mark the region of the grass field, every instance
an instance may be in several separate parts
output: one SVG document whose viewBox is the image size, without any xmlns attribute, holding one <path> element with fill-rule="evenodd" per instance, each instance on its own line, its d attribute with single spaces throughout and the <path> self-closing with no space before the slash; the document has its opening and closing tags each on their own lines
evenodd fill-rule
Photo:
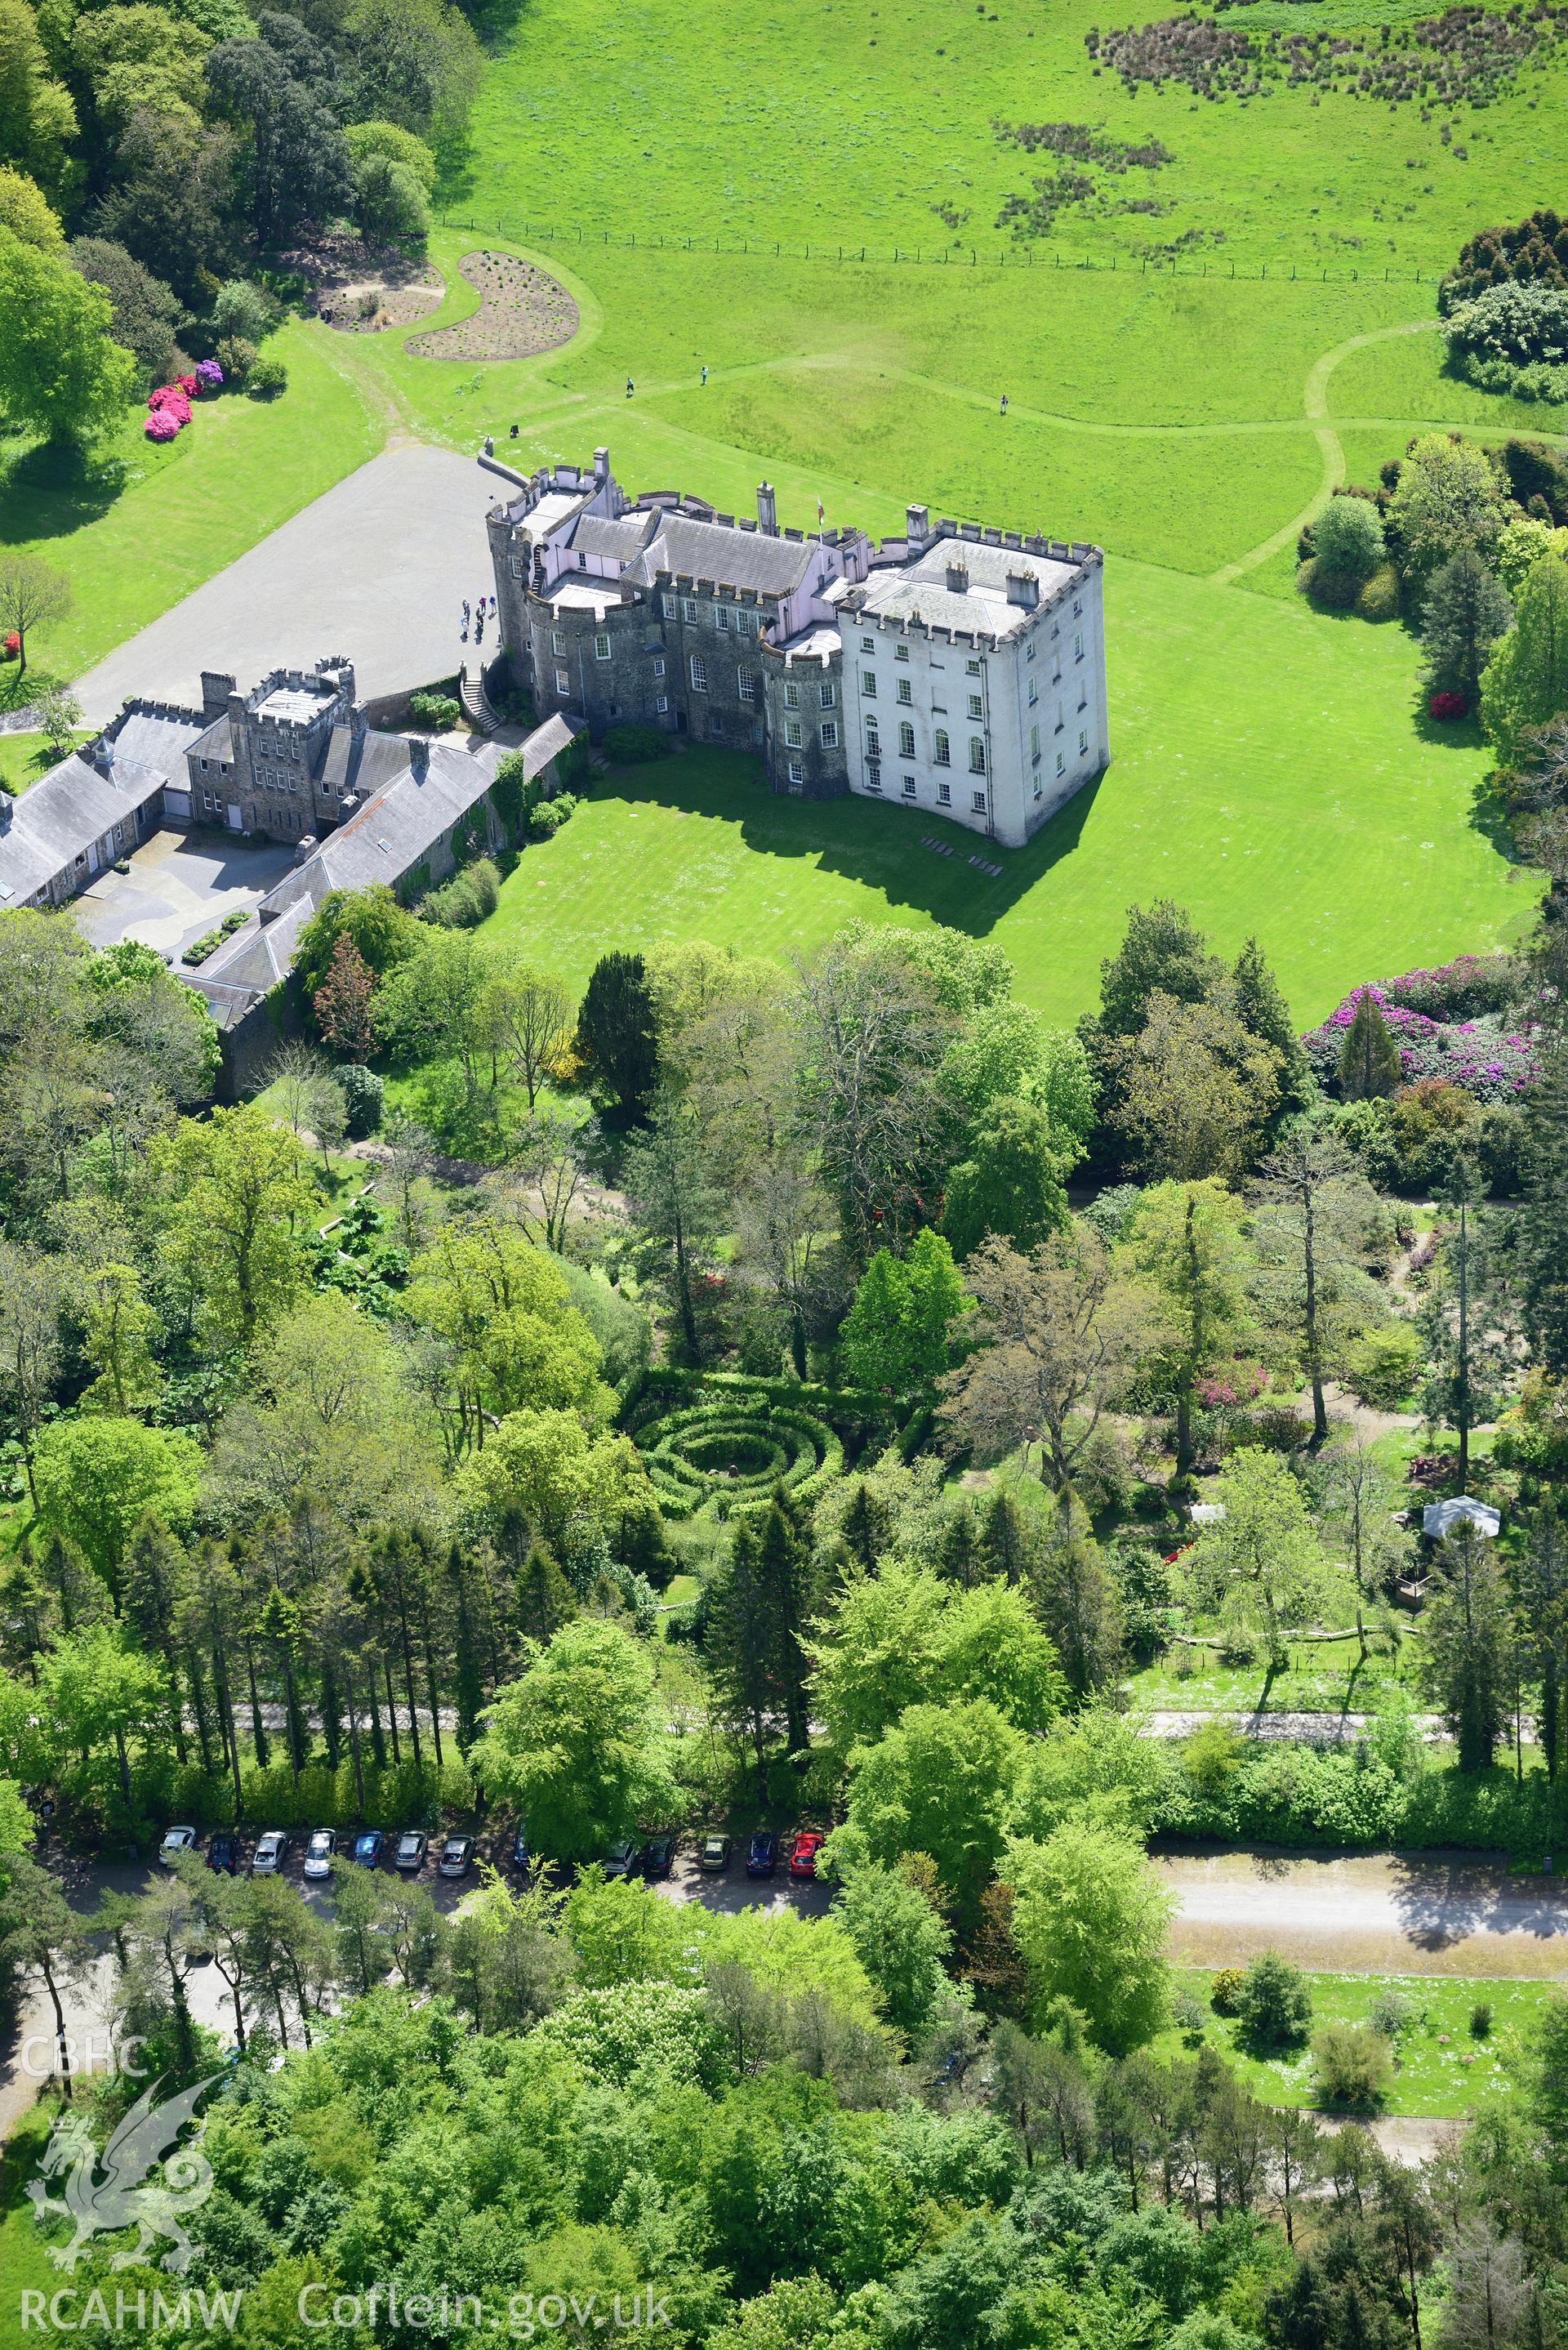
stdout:
<svg viewBox="0 0 1568 2350">
<path fill-rule="evenodd" d="M 1557 1987 L 1550 1982 L 1465 1978 L 1312 1973 L 1313 2030 L 1332 2022 L 1364 2024 L 1375 2002 L 1392 1991 L 1407 2001 L 1411 2019 L 1395 2044 L 1396 2069 L 1384 2110 L 1392 2115 L 1459 2120 L 1486 2099 L 1511 2093 L 1521 2074 L 1521 2041 Z M 1259 2058 L 1239 2045 L 1236 2022 L 1217 2016 L 1210 2004 L 1210 1970 L 1176 1969 L 1176 1986 L 1197 1999 L 1205 2012 L 1204 2037 L 1233 2064 L 1244 2085 L 1267 2104 L 1303 2106 L 1315 2102 L 1311 2046 L 1289 2054 Z M 1154 2042 L 1150 2054 L 1164 2061 L 1192 2054 L 1173 2027 Z M 1483 2002 L 1492 2009 L 1491 2033 L 1481 2040 L 1471 2035 L 1471 2012 Z"/>
</svg>

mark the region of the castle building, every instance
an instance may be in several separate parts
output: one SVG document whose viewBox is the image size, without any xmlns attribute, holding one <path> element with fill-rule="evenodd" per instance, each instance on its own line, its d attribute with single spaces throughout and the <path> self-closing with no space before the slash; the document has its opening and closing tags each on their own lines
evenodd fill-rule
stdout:
<svg viewBox="0 0 1568 2350">
<path fill-rule="evenodd" d="M 562 463 L 523 477 L 488 456 L 480 461 L 514 486 L 487 517 L 505 661 L 541 718 L 558 713 L 584 722 L 597 739 L 613 726 L 638 723 L 758 754 L 774 790 L 817 798 L 855 791 L 950 818 L 999 842 L 1017 847 L 1108 762 L 1101 549 L 941 520 L 910 504 L 904 536 L 873 543 L 860 530 L 780 531 L 772 487 L 759 486 L 757 518 L 737 518 L 676 492 L 627 495 L 600 448 L 590 470 Z"/>
</svg>

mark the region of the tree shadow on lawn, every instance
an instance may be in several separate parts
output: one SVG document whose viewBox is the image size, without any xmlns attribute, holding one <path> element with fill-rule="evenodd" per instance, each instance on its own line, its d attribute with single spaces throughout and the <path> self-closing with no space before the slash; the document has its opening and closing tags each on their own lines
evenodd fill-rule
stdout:
<svg viewBox="0 0 1568 2350">
<path fill-rule="evenodd" d="M 101 519 L 115 504 L 127 484 L 127 464 L 119 454 L 93 457 L 70 447 L 35 445 L 13 456 L 0 450 L 0 541 L 7 545 L 59 538 Z"/>
<path fill-rule="evenodd" d="M 982 937 L 1055 867 L 1077 848 L 1106 771 L 1087 782 L 1022 849 L 1012 849 L 976 834 L 929 809 L 850 793 L 829 800 L 800 799 L 769 788 L 761 760 L 748 754 L 689 744 L 681 755 L 653 765 L 614 767 L 591 788 L 592 798 L 607 795 L 738 824 L 746 847 L 759 856 L 810 858 L 822 868 L 884 892 L 890 905 L 919 911 L 949 927 Z M 982 872 L 971 858 L 1002 867 L 1000 877 Z M 924 844 L 928 838 L 951 852 L 945 856 Z"/>
</svg>

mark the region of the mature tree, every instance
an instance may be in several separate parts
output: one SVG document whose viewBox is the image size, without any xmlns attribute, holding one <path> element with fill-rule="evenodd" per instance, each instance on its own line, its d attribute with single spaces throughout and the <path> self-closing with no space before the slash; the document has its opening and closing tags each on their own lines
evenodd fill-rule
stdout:
<svg viewBox="0 0 1568 2350">
<path fill-rule="evenodd" d="M 145 1299 L 140 1273 L 132 1266 L 111 1263 L 97 1267 L 91 1274 L 81 1339 L 82 1350 L 98 1375 L 80 1399 L 84 1409 L 109 1411 L 123 1419 L 148 1407 L 162 1390 L 163 1374 L 151 1353 L 151 1341 L 161 1326 L 156 1309 Z"/>
<path fill-rule="evenodd" d="M 1470 1431 L 1493 1415 L 1495 1389 L 1508 1365 L 1507 1309 L 1496 1278 L 1489 1221 L 1478 1171 L 1466 1154 L 1458 1152 L 1439 1196 L 1450 1212 L 1433 1283 L 1422 1315 L 1431 1367 L 1422 1396 L 1428 1419 L 1453 1427 L 1459 1438 L 1457 1470 L 1461 1491 L 1469 1481 Z"/>
<path fill-rule="evenodd" d="M 177 357 L 177 336 L 185 320 L 182 307 L 173 292 L 121 245 L 103 237 L 88 235 L 73 238 L 68 254 L 71 264 L 86 280 L 109 293 L 112 308 L 110 331 L 117 341 L 133 352 L 149 381 L 164 382 L 174 373 Z"/>
<path fill-rule="evenodd" d="M 111 306 L 108 296 L 80 277 L 63 255 L 44 253 L 0 226 L 0 411 L 14 425 L 37 432 L 46 442 L 89 442 L 119 427 L 136 390 L 138 372 L 135 357 L 110 338 Z"/>
<path fill-rule="evenodd" d="M 1539 1695 L 1536 1709 L 1539 1741 L 1550 1781 L 1556 1780 L 1562 1752 L 1564 1696 L 1568 1691 L 1568 1539 L 1560 1505 L 1554 1497 L 1540 1503 L 1525 1529 L 1525 1546 L 1511 1559 L 1510 1568 L 1521 1661 L 1536 1679 Z"/>
<path fill-rule="evenodd" d="M 1029 1586 L 1038 1617 L 1053 1644 L 1074 1697 L 1080 1701 L 1115 1679 L 1123 1654 L 1125 1611 L 1115 1583 L 1107 1571 L 1083 1510 L 1070 1492 L 1061 1495 L 1049 1533 L 1031 1567 Z"/>
<path fill-rule="evenodd" d="M 140 108 L 167 115 L 197 109 L 203 94 L 203 61 L 213 43 L 196 26 L 140 0 L 129 5 L 110 5 L 78 16 L 71 35 L 71 57 L 76 71 L 89 89 L 99 121 L 112 132 Z"/>
<path fill-rule="evenodd" d="M 1136 1163 L 1156 1180 L 1195 1180 L 1212 1174 L 1232 1180 L 1248 1167 L 1279 1098 L 1282 1055 L 1245 1027 L 1237 1014 L 1215 1001 L 1189 1004 L 1158 992 L 1149 1001 L 1141 1028 L 1119 1045 L 1113 1057 L 1116 1094 L 1112 1120 L 1127 1141 Z"/>
<path fill-rule="evenodd" d="M 1509 1669 L 1510 1616 L 1506 1589 L 1494 1544 L 1467 1521 L 1460 1521 L 1441 1545 L 1434 1573 L 1435 1588 L 1423 1613 L 1423 1665 L 1429 1692 L 1456 1741 L 1460 1769 L 1473 1772 L 1490 1767 L 1509 1713 Z"/>
<path fill-rule="evenodd" d="M 607 1533 L 619 1525 L 630 1498 L 648 1492 L 646 1474 L 631 1440 L 622 1436 L 591 1436 L 576 1411 L 552 1409 L 519 1410 L 505 1416 L 483 1446 L 464 1461 L 456 1482 L 456 1500 L 477 1525 L 494 1538 L 508 1511 L 517 1511 L 531 1530 L 558 1552 L 574 1525 L 595 1525 Z"/>
<path fill-rule="evenodd" d="M 1546 1054 L 1541 1079 L 1525 1104 L 1524 1198 L 1518 1214 L 1515 1245 L 1516 1271 L 1522 1317 L 1535 1356 L 1555 1378 L 1568 1374 L 1568 1047 L 1556 1041 Z"/>
<path fill-rule="evenodd" d="M 1568 564 L 1556 555 L 1545 557 L 1532 568 L 1520 591 L 1514 624 L 1496 643 L 1480 682 L 1482 727 L 1504 764 L 1512 764 L 1528 733 L 1545 724 L 1568 708 Z"/>
<path fill-rule="evenodd" d="M 1274 1320 L 1294 1326 L 1313 1400 L 1314 1442 L 1324 1443 L 1329 1433 L 1324 1388 L 1334 1357 L 1347 1333 L 1349 1317 L 1370 1302 L 1366 1267 L 1373 1245 L 1378 1207 L 1376 1196 L 1336 1134 L 1302 1126 L 1290 1132 L 1259 1170 L 1260 1210 L 1253 1219 L 1253 1239 L 1259 1253 L 1259 1284 Z"/>
<path fill-rule="evenodd" d="M 356 111 L 421 135 L 438 146 L 458 135 L 479 86 L 483 55 L 474 32 L 458 9 L 439 0 L 355 0 L 348 21 L 356 63 Z"/>
<path fill-rule="evenodd" d="M 145 1512 L 175 1528 L 188 1523 L 195 1503 L 202 1456 L 195 1441 L 181 1431 L 146 1427 L 134 1419 L 103 1417 L 57 1419 L 41 1431 L 35 1449 L 35 1480 L 40 1523 L 78 1545 L 97 1572 L 115 1589 L 120 1562 L 132 1533 Z"/>
<path fill-rule="evenodd" d="M 777 1301 L 784 1316 L 792 1362 L 798 1378 L 807 1375 L 810 1325 L 839 1290 L 840 1256 L 831 1242 L 832 1212 L 804 1139 L 794 1131 L 780 1135 L 751 1160 L 733 1206 L 741 1263 L 761 1274 L 763 1284 Z M 720 1139 L 710 1126 L 707 1143 L 712 1152 Z"/>
<path fill-rule="evenodd" d="M 69 578 L 36 556 L 13 552 L 0 558 L 0 631 L 16 634 L 18 639 L 19 676 L 26 671 L 26 637 L 32 629 L 47 628 L 67 616 L 73 601 Z M 4 250 L 0 247 L 0 274 L 4 269 Z"/>
<path fill-rule="evenodd" d="M 1247 1032 L 1279 1055 L 1279 1112 L 1287 1112 L 1305 1107 L 1314 1096 L 1310 1066 L 1282 989 L 1255 935 L 1247 938 L 1231 972 L 1231 997 L 1235 1014 Z"/>
<path fill-rule="evenodd" d="M 950 1930 L 920 1888 L 898 1870 L 870 1866 L 854 1872 L 835 1908 L 835 1919 L 846 1929 L 879 1995 L 884 2014 L 914 2044 L 922 2037 L 940 1997 L 950 1988 L 943 1965 L 954 1939 Z"/>
<path fill-rule="evenodd" d="M 757 1535 L 749 1515 L 735 1520 L 729 1549 L 707 1586 L 703 1611 L 703 1650 L 719 1718 L 732 1733 L 750 1742 L 755 1764 L 759 1789 L 765 1791 L 768 1740 L 783 1726 L 783 1692 L 777 1671 L 776 1623 L 771 1591 L 763 1569 Z"/>
<path fill-rule="evenodd" d="M 959 1703 L 923 1703 L 909 1707 L 877 1745 L 858 1748 L 850 1755 L 850 1783 L 845 1822 L 828 1839 L 828 1856 L 838 1859 L 846 1876 L 865 1861 L 895 1867 L 905 1854 L 925 1853 L 934 1864 L 939 1880 L 961 1917 L 973 1919 L 984 1885 L 995 1869 L 1011 1813 L 1011 1799 L 1024 1751 L 1024 1739 L 986 1699 Z"/>
<path fill-rule="evenodd" d="M 358 955 L 379 980 L 416 954 L 426 941 L 425 926 L 400 904 L 389 884 L 373 883 L 359 890 L 330 890 L 299 933 L 293 972 L 305 995 L 311 996 L 323 984 L 341 937 L 348 935 Z"/>
<path fill-rule="evenodd" d="M 1456 555 L 1468 552 L 1485 556 L 1498 539 L 1507 516 L 1505 502 L 1487 454 L 1478 444 L 1440 432 L 1419 437 L 1402 463 L 1389 513 L 1390 536 L 1398 549 L 1402 576 L 1421 583 Z"/>
<path fill-rule="evenodd" d="M 23 0 L 0 0 L 0 153 L 27 173 L 52 195 L 57 195 L 69 172 L 68 149 L 78 130 L 76 109 L 67 88 L 51 76 L 48 55 L 40 36 L 35 10 Z"/>
<path fill-rule="evenodd" d="M 486 1000 L 492 1047 L 525 1091 L 529 1111 L 534 1112 L 541 1089 L 562 1072 L 571 1053 L 573 1035 L 573 1008 L 568 992 L 559 981 L 521 963 L 497 972 Z"/>
<path fill-rule="evenodd" d="M 71 1638 L 63 1638 L 40 1664 L 39 1694 L 46 1718 L 61 1752 L 88 1759 L 112 1754 L 122 1808 L 122 1831 L 135 1819 L 130 1755 L 133 1743 L 148 1743 L 168 1752 L 169 1690 L 162 1663 L 129 1648 L 119 1627 L 96 1623 Z"/>
<path fill-rule="evenodd" d="M 992 1234 L 1027 1253 L 1069 1222 L 1061 1164 L 1049 1119 L 1033 1103 L 1002 1099 L 983 1115 L 971 1137 L 967 1157 L 949 1171 L 943 1213 L 943 1226 L 958 1257 L 966 1258 Z"/>
<path fill-rule="evenodd" d="M 663 1090 L 653 1103 L 646 1131 L 629 1139 L 623 1153 L 622 1183 L 639 1222 L 667 1249 L 670 1278 L 686 1349 L 693 1362 L 701 1360 L 701 1343 L 694 1298 L 694 1283 L 703 1258 L 726 1222 L 728 1201 L 713 1175 L 700 1119 L 690 1099 Z"/>
<path fill-rule="evenodd" d="M 1364 988 L 1356 992 L 1356 1004 L 1341 1051 L 1337 1073 L 1342 1096 L 1349 1102 L 1388 1096 L 1400 1084 L 1402 1072 L 1399 1051 L 1374 990 Z"/>
<path fill-rule="evenodd" d="M 533 1847 L 553 1859 L 586 1860 L 602 1854 L 608 1843 L 674 1811 L 677 1798 L 670 1774 L 653 1666 L 645 1649 L 618 1624 L 587 1615 L 564 1627 L 545 1649 L 535 1650 L 522 1677 L 501 1690 L 486 1714 L 484 1733 L 472 1752 L 475 1776 L 526 1815 Z"/>
<path fill-rule="evenodd" d="M 20 1976 L 39 1974 L 49 1997 L 54 2016 L 57 2070 L 62 2094 L 67 2102 L 72 2098 L 72 2041 L 64 2007 L 67 1997 L 79 1997 L 87 1986 L 95 1958 L 90 1929 L 86 1919 L 69 1906 L 57 1877 L 23 1851 L 6 1851 L 4 1862 L 5 1885 L 0 1894 L 0 1960 Z"/>
<path fill-rule="evenodd" d="M 658 1054 L 655 1013 L 643 957 L 617 951 L 603 956 L 592 971 L 577 1017 L 576 1049 L 586 1080 L 597 1099 L 621 1121 L 628 1124 L 640 1120 L 654 1095 L 658 1079 Z"/>
<path fill-rule="evenodd" d="M 1368 498 L 1351 494 L 1333 496 L 1314 521 L 1314 559 L 1320 574 L 1358 582 L 1369 577 L 1385 557 L 1384 532 L 1377 508 Z"/>
<path fill-rule="evenodd" d="M 838 1206 L 844 1239 L 856 1263 L 864 1265 L 881 1244 L 895 1245 L 935 1212 L 939 1170 L 954 1109 L 940 1076 L 943 1054 L 958 1023 L 932 976 L 910 960 L 897 940 L 852 933 L 834 941 L 801 972 L 795 1015 L 802 1116 L 817 1141 L 824 1180 Z"/>
<path fill-rule="evenodd" d="M 374 1048 L 376 1034 L 373 1003 L 377 978 L 346 930 L 337 939 L 325 977 L 310 999 L 317 1027 L 327 1045 L 354 1064 L 364 1064 Z"/>
<path fill-rule="evenodd" d="M 1216 1489 L 1226 1516 L 1203 1527 L 1182 1560 L 1182 1568 L 1199 1606 L 1236 1629 L 1261 1638 L 1272 1669 L 1282 1668 L 1288 1657 L 1288 1631 L 1317 1624 L 1325 1614 L 1348 1612 L 1353 1601 L 1343 1571 L 1332 1565 L 1324 1551 L 1300 1483 L 1280 1455 L 1250 1446 L 1233 1455 Z"/>
<path fill-rule="evenodd" d="M 1185 1477 L 1193 1461 L 1192 1413 L 1198 1381 L 1234 1345 L 1247 1326 L 1244 1276 L 1246 1262 L 1239 1203 L 1220 1183 L 1162 1184 L 1143 1194 L 1124 1242 L 1127 1265 L 1147 1281 L 1166 1309 L 1165 1327 L 1146 1359 L 1175 1403 L 1177 1469 Z"/>
<path fill-rule="evenodd" d="M 1008 1848 L 1002 1871 L 1015 1893 L 1012 1930 L 1029 1973 L 1035 2014 L 1044 2020 L 1057 1999 L 1067 1999 L 1084 2016 L 1096 2041 L 1111 2054 L 1121 2055 L 1148 2041 L 1165 2020 L 1169 1979 L 1163 1946 L 1175 1898 L 1159 1885 L 1137 1841 L 1085 1819 L 1064 1821 L 1043 1844 L 1016 1839 Z"/>
<path fill-rule="evenodd" d="M 1041 1478 L 1064 1491 L 1112 1400 L 1150 1334 L 1151 1304 L 1134 1284 L 1117 1276 L 1105 1246 L 1088 1224 L 1075 1222 L 1026 1256 L 1001 1241 L 992 1241 L 971 1256 L 964 1274 L 976 1303 L 967 1334 L 977 1342 L 943 1382 L 945 1418 L 961 1436 L 986 1453 L 1003 1454 L 1021 1443 L 1040 1442 Z"/>
<path fill-rule="evenodd" d="M 216 1109 L 206 1122 L 185 1121 L 155 1150 L 154 1164 L 165 1187 L 167 1246 L 171 1256 L 187 1274 L 216 1333 L 246 1342 L 292 1299 L 301 1283 L 299 1236 L 315 1203 L 303 1179 L 299 1144 L 253 1105 Z"/>
<path fill-rule="evenodd" d="M 1355 1586 L 1356 1627 L 1362 1661 L 1367 1654 L 1364 1601 L 1381 1605 L 1392 1582 L 1410 1566 L 1415 1540 L 1395 1513 L 1402 1511 L 1407 1487 L 1391 1473 L 1361 1430 L 1350 1429 L 1322 1456 L 1323 1491 L 1326 1526 L 1341 1542 Z"/>
<path fill-rule="evenodd" d="M 1513 619 L 1513 604 L 1507 590 L 1478 555 L 1467 549 L 1452 556 L 1432 575 L 1422 608 L 1422 636 L 1425 657 L 1423 682 L 1427 692 L 1459 691 L 1472 709 L 1480 699 L 1481 676 L 1495 644 Z"/>
<path fill-rule="evenodd" d="M 60 216 L 33 178 L 8 166 L 0 166 L 0 224 L 25 242 L 46 251 L 57 251 L 65 242 Z"/>
<path fill-rule="evenodd" d="M 967 1300 L 948 1242 L 929 1230 L 919 1232 L 901 1259 L 889 1249 L 877 1250 L 866 1269 L 840 1332 L 840 1351 L 846 1375 L 855 1384 L 905 1394 L 929 1387 L 947 1365 L 949 1332 Z"/>
<path fill-rule="evenodd" d="M 480 1064 L 487 1050 L 485 1004 L 493 970 L 489 951 L 470 931 L 424 925 L 413 953 L 399 959 L 385 975 L 375 1003 L 378 1033 L 392 1057 L 411 1063 L 454 1058 L 461 1069 L 466 1099 L 472 1107 L 480 1090 Z"/>
<path fill-rule="evenodd" d="M 0 1238 L 0 1395 L 6 1400 L 19 1440 L 31 1499 L 37 1503 L 34 1471 L 34 1448 L 45 1405 L 51 1400 L 61 1360 L 60 1322 L 68 1290 L 67 1270 L 57 1258 Z"/>
<path fill-rule="evenodd" d="M 157 279 L 165 280 L 185 304 L 205 303 L 213 276 L 222 275 L 235 255 L 234 184 L 237 141 L 226 124 L 207 125 L 182 111 L 169 115 L 140 108 L 129 120 L 114 151 L 114 175 L 91 220 L 96 235 L 128 252 Z"/>
<path fill-rule="evenodd" d="M 601 1351 L 586 1319 L 574 1306 L 570 1288 L 557 1261 L 498 1216 L 476 1215 L 462 1222 L 449 1221 L 438 1228 L 429 1247 L 412 1261 L 408 1298 L 410 1313 L 444 1343 L 450 1394 L 442 1382 L 441 1404 L 455 1423 L 457 1452 L 483 1441 L 483 1415 L 514 1413 L 525 1405 L 536 1411 L 571 1409 L 595 1419 L 611 1400 L 601 1384 Z"/>
<path fill-rule="evenodd" d="M 303 224 L 329 220 L 348 207 L 352 193 L 347 147 L 335 116 L 312 89 L 292 77 L 278 52 L 268 41 L 239 38 L 221 41 L 206 59 L 206 80 L 213 109 L 240 133 L 246 206 L 258 246 L 267 252 Z"/>
<path fill-rule="evenodd" d="M 1199 1004 L 1221 993 L 1226 975 L 1224 966 L 1184 909 L 1168 900 L 1158 900 L 1147 910 L 1134 905 L 1128 911 L 1127 931 L 1117 954 L 1102 962 L 1100 1029 L 1106 1037 L 1127 1038 L 1141 1031 L 1157 993 L 1187 1004 Z"/>
</svg>

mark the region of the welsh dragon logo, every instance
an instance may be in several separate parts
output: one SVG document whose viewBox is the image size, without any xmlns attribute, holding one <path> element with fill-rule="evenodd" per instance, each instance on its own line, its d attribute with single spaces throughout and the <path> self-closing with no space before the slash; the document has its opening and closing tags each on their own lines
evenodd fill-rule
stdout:
<svg viewBox="0 0 1568 2350">
<path fill-rule="evenodd" d="M 161 2104 L 153 2105 L 156 2082 L 141 2094 L 111 2135 L 101 2157 L 102 2178 L 94 2181 L 99 2160 L 86 2117 L 67 2110 L 57 2117 L 39 2165 L 43 2176 L 27 2183 L 37 2220 L 58 2216 L 73 2220 L 76 2233 L 67 2245 L 47 2247 L 50 2261 L 71 2272 L 97 2233 L 136 2227 L 139 2240 L 115 2256 L 110 2266 L 116 2271 L 148 2260 L 157 2239 L 171 2238 L 173 2248 L 161 2258 L 163 2269 L 183 2275 L 193 2250 L 182 2220 L 206 2200 L 213 2182 L 211 2166 L 197 2148 L 177 2148 L 180 2132 L 193 2118 L 196 2105 L 219 2074 L 213 2074 Z M 63 2193 L 51 2196 L 45 2182 L 64 2174 Z M 161 2178 L 148 2178 L 160 2166 Z"/>
</svg>

